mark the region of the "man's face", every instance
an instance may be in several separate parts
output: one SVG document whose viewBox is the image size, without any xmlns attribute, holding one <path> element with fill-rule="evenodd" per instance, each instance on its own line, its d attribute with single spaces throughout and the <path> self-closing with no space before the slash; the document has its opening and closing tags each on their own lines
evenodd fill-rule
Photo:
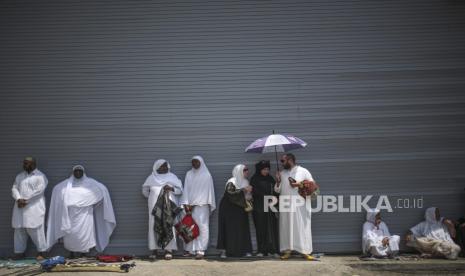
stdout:
<svg viewBox="0 0 465 276">
<path fill-rule="evenodd" d="M 78 179 L 82 178 L 84 174 L 83 170 L 79 169 L 75 169 L 73 172 L 74 177 Z"/>
<path fill-rule="evenodd" d="M 292 161 L 285 155 L 284 154 L 281 158 L 281 163 L 284 169 L 288 170 L 292 168 Z"/>
<path fill-rule="evenodd" d="M 193 159 L 192 162 L 192 167 L 195 169 L 199 169 L 201 165 L 201 162 L 199 160 L 195 159 Z"/>
<path fill-rule="evenodd" d="M 33 161 L 28 160 L 24 160 L 23 163 L 23 169 L 28 172 L 32 172 L 36 167 L 36 163 Z"/>
<path fill-rule="evenodd" d="M 162 174 L 166 174 L 168 171 L 168 165 L 166 162 L 160 166 L 157 170 L 157 173 Z"/>
</svg>

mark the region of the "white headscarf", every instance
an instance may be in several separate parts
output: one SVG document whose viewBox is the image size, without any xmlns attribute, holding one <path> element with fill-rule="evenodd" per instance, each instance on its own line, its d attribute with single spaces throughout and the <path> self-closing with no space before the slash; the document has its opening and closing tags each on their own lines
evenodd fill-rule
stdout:
<svg viewBox="0 0 465 276">
<path fill-rule="evenodd" d="M 243 171 L 246 166 L 242 164 L 239 164 L 235 166 L 232 172 L 232 178 L 230 178 L 227 182 L 227 183 L 231 183 L 238 189 L 242 189 L 248 186 L 249 186 L 249 182 L 247 178 L 244 177 L 244 173 Z"/>
<path fill-rule="evenodd" d="M 436 207 L 429 207 L 431 208 L 427 208 L 425 212 L 425 218 L 426 222 L 435 224 L 439 222 L 436 218 Z"/>
<path fill-rule="evenodd" d="M 438 221 L 436 218 L 436 214 L 435 214 L 437 207 L 431 207 L 426 209 L 425 214 L 425 221 L 418 224 L 410 229 L 415 237 L 426 237 L 428 238 L 452 242 L 453 241 L 449 233 L 447 227 L 443 224 L 443 220 L 442 216 Z"/>
<path fill-rule="evenodd" d="M 167 161 L 163 159 L 159 159 L 154 163 L 153 170 L 152 174 L 155 186 L 156 185 L 163 186 L 167 184 L 167 183 L 172 185 L 175 186 L 182 186 L 181 182 L 177 176 L 170 172 L 171 167 L 168 161 Z M 163 174 L 158 173 L 157 171 L 164 163 L 167 163 L 168 168 L 168 172 Z"/>
<path fill-rule="evenodd" d="M 73 172 L 76 170 L 80 170 L 85 171 L 85 168 L 81 165 L 76 165 L 72 168 Z"/>
<path fill-rule="evenodd" d="M 186 205 L 210 205 L 210 211 L 213 211 L 216 207 L 215 199 L 214 186 L 213 179 L 202 157 L 200 156 L 195 156 L 190 160 L 198 160 L 200 163 L 200 167 L 197 169 L 193 168 L 186 173 L 183 192 L 181 199 L 181 204 Z"/>
<path fill-rule="evenodd" d="M 170 200 L 177 204 L 178 204 L 179 198 L 182 192 L 182 183 L 180 179 L 174 174 L 170 170 L 171 166 L 167 161 L 163 159 L 158 159 L 154 164 L 152 173 L 148 176 L 143 185 L 142 189 L 144 196 L 148 197 L 148 201 L 149 215 L 152 211 L 155 205 L 159 195 L 162 191 L 164 186 L 168 185 L 174 189 L 174 192 L 170 192 L 169 195 Z M 158 173 L 157 170 L 166 162 L 168 167 L 168 172 L 163 174 Z M 150 218 L 154 217 L 150 215 Z"/>
<path fill-rule="evenodd" d="M 71 176 L 71 181 L 73 185 L 81 185 L 87 177 L 85 173 L 85 168 L 81 165 L 75 165 L 74 167 L 73 165 Z M 79 178 L 74 177 L 74 171 L 77 170 L 81 170 L 83 171 L 83 175 L 82 177 L 78 179 Z"/>
<path fill-rule="evenodd" d="M 64 195 L 64 202 L 66 206 L 84 207 L 96 204 L 98 202 L 103 199 L 103 194 L 99 186 L 94 184 L 93 179 L 87 177 L 85 173 L 85 168 L 81 165 L 75 165 L 72 169 L 72 173 L 67 183 L 66 188 Z M 84 173 L 82 177 L 78 179 L 74 175 L 74 170 L 82 170 Z M 77 186 L 82 187 L 77 191 L 71 192 L 72 187 Z"/>
<path fill-rule="evenodd" d="M 375 224 L 376 220 L 376 216 L 380 211 L 380 210 L 375 208 L 371 208 L 367 210 L 366 219 L 367 221 L 372 223 Z"/>
</svg>

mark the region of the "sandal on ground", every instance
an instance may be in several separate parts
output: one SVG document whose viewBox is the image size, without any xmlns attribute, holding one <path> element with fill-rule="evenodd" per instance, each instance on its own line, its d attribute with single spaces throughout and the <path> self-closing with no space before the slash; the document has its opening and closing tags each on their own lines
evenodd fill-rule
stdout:
<svg viewBox="0 0 465 276">
<path fill-rule="evenodd" d="M 279 258 L 282 260 L 288 260 L 290 258 L 291 254 L 291 252 L 286 252 Z"/>
</svg>

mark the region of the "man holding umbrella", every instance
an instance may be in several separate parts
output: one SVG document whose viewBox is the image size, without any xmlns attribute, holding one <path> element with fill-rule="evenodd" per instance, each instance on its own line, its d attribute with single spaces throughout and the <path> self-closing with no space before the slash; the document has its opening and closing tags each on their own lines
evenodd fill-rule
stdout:
<svg viewBox="0 0 465 276">
<path fill-rule="evenodd" d="M 279 222 L 280 244 L 280 249 L 283 253 L 281 259 L 285 260 L 289 258 L 292 251 L 296 251 L 302 254 L 303 257 L 308 260 L 313 260 L 313 256 L 309 256 L 312 252 L 311 213 L 311 209 L 303 205 L 297 205 L 297 199 L 302 199 L 297 190 L 303 180 L 313 181 L 312 176 L 308 170 L 296 164 L 296 158 L 292 153 L 287 153 L 282 156 L 280 161 L 283 167 L 282 171 L 277 173 L 277 182 L 275 186 L 275 191 L 280 194 L 280 207 L 286 206 L 287 210 L 281 211 L 280 209 Z"/>
</svg>

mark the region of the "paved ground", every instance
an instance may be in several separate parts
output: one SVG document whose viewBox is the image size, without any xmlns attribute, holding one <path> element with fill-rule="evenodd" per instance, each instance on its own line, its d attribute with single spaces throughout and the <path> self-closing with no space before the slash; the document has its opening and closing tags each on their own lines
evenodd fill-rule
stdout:
<svg viewBox="0 0 465 276">
<path fill-rule="evenodd" d="M 187 275 L 192 276 L 215 275 L 240 276 L 265 275 L 269 276 L 286 275 L 358 275 L 362 276 L 369 275 L 403 275 L 407 274 L 428 275 L 465 275 L 465 259 L 460 259 L 456 261 L 440 260 L 402 260 L 398 261 L 392 260 L 360 261 L 357 256 L 323 256 L 320 262 L 311 262 L 296 258 L 286 261 L 269 259 L 255 260 L 232 260 L 222 261 L 217 259 L 205 260 L 176 259 L 171 261 L 159 260 L 152 262 L 144 260 L 135 260 L 136 266 L 128 273 L 132 275 L 159 275 L 170 276 Z M 21 269 L 12 269 L 0 268 L 0 275 L 21 275 L 26 276 L 37 275 L 41 273 L 35 266 Z M 83 272 L 73 272 L 61 273 L 55 272 L 50 275 L 76 276 L 81 275 L 123 275 L 125 274 L 107 272 L 103 273 Z"/>
</svg>

